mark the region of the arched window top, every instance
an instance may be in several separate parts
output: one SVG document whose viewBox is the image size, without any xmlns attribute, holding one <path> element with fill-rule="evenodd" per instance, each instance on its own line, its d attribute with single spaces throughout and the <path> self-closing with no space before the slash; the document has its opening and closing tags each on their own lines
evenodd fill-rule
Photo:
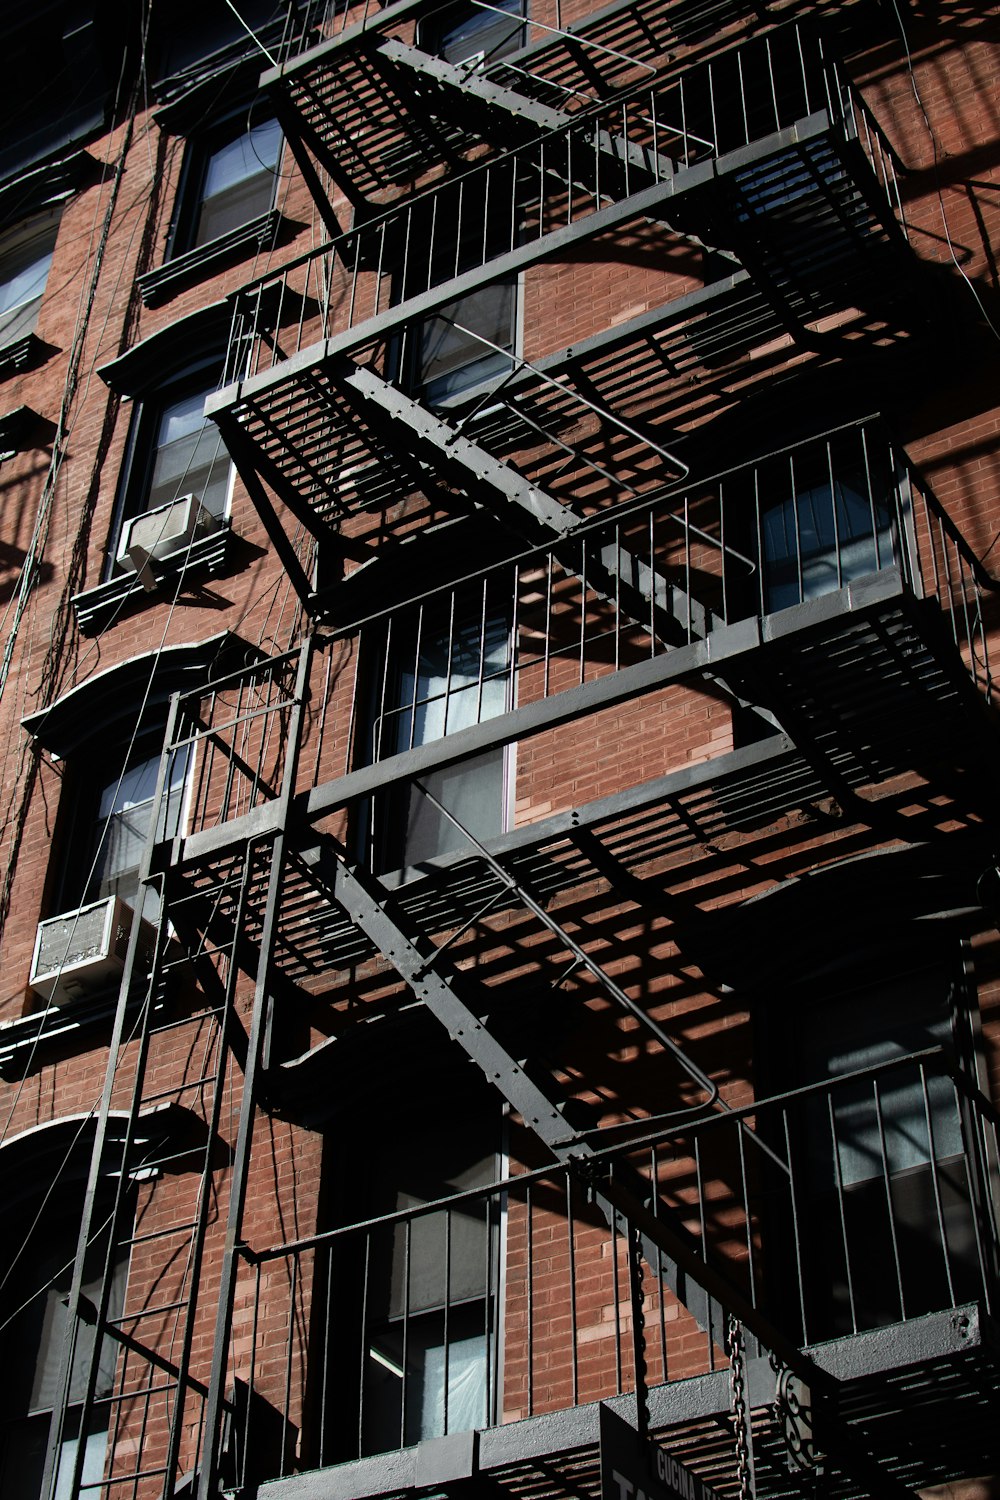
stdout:
<svg viewBox="0 0 1000 1500">
<path fill-rule="evenodd" d="M 113 739 L 129 738 L 136 730 L 161 725 L 171 694 L 201 685 L 212 675 L 220 675 L 259 655 L 247 642 L 230 632 L 222 632 L 203 642 L 180 644 L 155 653 L 142 653 L 92 676 L 54 701 L 50 706 L 22 719 L 23 727 L 48 750 L 64 759 L 74 754 L 98 734 Z M 144 704 L 143 723 L 137 726 L 137 714 Z"/>
</svg>

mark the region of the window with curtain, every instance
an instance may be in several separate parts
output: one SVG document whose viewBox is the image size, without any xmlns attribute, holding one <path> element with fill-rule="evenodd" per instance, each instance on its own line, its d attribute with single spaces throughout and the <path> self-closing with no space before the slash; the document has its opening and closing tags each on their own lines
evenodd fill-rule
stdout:
<svg viewBox="0 0 1000 1500">
<path fill-rule="evenodd" d="M 501 1178 L 502 1114 L 499 1098 L 491 1092 L 453 1077 L 435 1101 L 413 1109 L 392 1131 L 367 1143 L 363 1174 L 351 1182 L 349 1214 L 356 1222 L 403 1215 L 364 1236 L 364 1244 L 351 1241 L 352 1267 L 360 1273 L 355 1304 L 362 1376 L 357 1423 L 362 1451 L 373 1454 L 451 1433 L 481 1428 L 494 1419 L 499 1338 L 499 1304 L 502 1201 L 495 1195 L 472 1196 L 449 1208 L 448 1198 L 490 1187 Z M 354 1339 L 330 1343 L 330 1350 L 354 1348 Z"/>
</svg>

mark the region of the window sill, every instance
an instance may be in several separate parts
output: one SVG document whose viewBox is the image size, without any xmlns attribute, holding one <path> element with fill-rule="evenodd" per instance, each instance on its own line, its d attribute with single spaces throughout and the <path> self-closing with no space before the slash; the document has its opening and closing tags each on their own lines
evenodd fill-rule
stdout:
<svg viewBox="0 0 1000 1500">
<path fill-rule="evenodd" d="M 276 245 L 289 223 L 277 210 L 272 209 L 214 240 L 170 259 L 160 266 L 138 277 L 137 284 L 144 304 L 149 307 L 161 304 L 183 289 L 202 280 L 233 261 L 256 251 Z"/>
<path fill-rule="evenodd" d="M 23 371 L 40 363 L 50 350 L 33 332 L 0 348 L 0 378 Z"/>
<path fill-rule="evenodd" d="M 158 587 L 153 593 L 146 590 L 135 573 L 123 573 L 73 597 L 72 602 L 79 630 L 84 635 L 92 635 L 107 627 L 123 611 L 142 598 L 159 604 L 168 595 L 183 569 L 185 579 L 220 572 L 229 559 L 234 538 L 228 519 L 215 531 L 193 543 L 180 560 L 169 559 L 152 565 Z"/>
<path fill-rule="evenodd" d="M 119 984 L 117 980 L 112 984 L 106 985 L 86 996 L 74 999 L 70 1004 L 32 1011 L 11 1021 L 0 1023 L 0 1078 L 7 1080 L 23 1075 L 40 1053 L 54 1047 L 91 1045 L 78 1040 L 101 1026 L 106 1026 L 114 1019 L 119 997 Z M 130 1009 L 139 1006 L 145 994 L 145 979 L 136 986 L 128 1002 Z"/>
</svg>

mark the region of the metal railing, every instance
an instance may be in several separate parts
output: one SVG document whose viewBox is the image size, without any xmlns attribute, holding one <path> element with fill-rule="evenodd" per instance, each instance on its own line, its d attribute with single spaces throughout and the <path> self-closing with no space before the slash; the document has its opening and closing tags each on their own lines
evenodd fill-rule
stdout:
<svg viewBox="0 0 1000 1500">
<path fill-rule="evenodd" d="M 625 1256 L 630 1226 L 622 1212 L 609 1221 L 570 1167 L 561 1165 L 263 1250 L 244 1249 L 231 1373 L 278 1412 L 300 1443 L 276 1456 L 276 1471 L 324 1466 L 469 1427 L 492 1425 L 613 1396 L 636 1387 L 631 1332 L 634 1309 Z M 638 1173 L 657 1186 L 653 1211 L 681 1227 L 698 1254 L 799 1347 L 979 1301 L 993 1306 L 997 1275 L 997 1111 L 961 1072 L 950 1071 L 941 1050 L 929 1050 L 816 1084 L 597 1154 L 609 1176 Z M 722 1327 L 699 1328 L 662 1279 L 668 1267 L 646 1241 L 643 1313 L 649 1385 L 707 1372 L 724 1364 Z"/>
<path fill-rule="evenodd" d="M 992 684 L 984 610 L 986 598 L 998 588 L 877 418 L 868 418 L 698 482 L 597 515 L 554 542 L 472 569 L 457 582 L 418 593 L 325 634 L 313 662 L 307 736 L 296 791 L 334 780 L 356 767 L 383 759 L 676 651 L 727 627 L 808 603 L 888 568 L 896 568 L 906 594 L 936 602 L 940 617 L 975 684 L 989 700 Z M 285 759 L 287 723 L 293 700 L 294 655 L 261 664 L 181 699 L 173 752 L 193 751 L 187 827 L 191 832 L 223 823 L 278 797 Z"/>
<path fill-rule="evenodd" d="M 894 156 L 874 120 L 812 28 L 796 22 L 698 64 L 662 86 L 631 91 L 614 102 L 575 116 L 571 124 L 481 163 L 390 208 L 322 246 L 247 284 L 232 297 L 233 317 L 224 384 L 273 367 L 304 348 L 358 329 L 358 343 L 443 305 L 482 281 L 484 269 L 496 261 L 499 276 L 510 272 L 500 264 L 517 252 L 525 262 L 601 211 L 636 200 L 636 214 L 643 212 L 642 192 L 679 184 L 684 173 L 757 145 L 763 154 L 779 148 L 779 133 L 814 116 L 842 141 L 861 141 L 891 202 L 897 203 Z"/>
</svg>

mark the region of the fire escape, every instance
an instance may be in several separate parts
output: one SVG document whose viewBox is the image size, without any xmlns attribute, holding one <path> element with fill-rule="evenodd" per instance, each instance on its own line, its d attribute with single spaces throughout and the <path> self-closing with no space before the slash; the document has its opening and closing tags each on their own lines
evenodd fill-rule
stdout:
<svg viewBox="0 0 1000 1500">
<path fill-rule="evenodd" d="M 806 1210 L 790 1140 L 803 1099 L 775 1098 L 736 1108 L 588 931 L 575 906 L 656 904 L 649 876 L 737 836 L 750 843 L 795 808 L 834 803 L 849 821 L 898 830 L 877 789 L 959 751 L 967 814 L 993 817 L 987 766 L 994 744 L 984 610 L 992 582 L 880 420 L 869 416 L 707 465 L 698 432 L 796 353 L 805 363 L 849 359 L 852 339 L 870 320 L 889 328 L 912 271 L 891 148 L 820 31 L 797 21 L 727 42 L 739 5 L 613 4 L 579 22 L 544 28 L 499 5 L 483 54 L 452 61 L 415 0 L 399 0 L 264 76 L 331 240 L 236 294 L 226 384 L 209 405 L 312 628 L 300 650 L 250 666 L 174 703 L 163 769 L 185 757 L 190 789 L 186 829 L 148 851 L 164 897 L 148 1010 L 156 1032 L 164 966 L 190 964 L 243 1076 L 211 1378 L 191 1373 L 211 1152 L 204 1153 L 191 1269 L 166 1394 L 137 1335 L 113 1400 L 122 1411 L 102 1493 L 140 1480 L 137 1404 L 160 1401 L 170 1440 L 150 1476 L 165 1497 L 261 1483 L 261 1496 L 306 1496 L 317 1468 L 330 1495 L 448 1493 L 472 1477 L 509 1496 L 596 1492 L 599 1412 L 582 1379 L 576 1281 L 594 1253 L 612 1265 L 616 1408 L 642 1436 L 653 1432 L 720 1494 L 810 1494 L 820 1475 L 838 1493 L 903 1494 L 945 1472 L 915 1453 L 899 1415 L 915 1397 L 906 1332 L 914 1313 L 962 1412 L 982 1413 L 994 1374 L 979 1316 L 996 1294 L 996 1113 L 934 1052 L 906 1061 L 928 1114 L 946 1094 L 961 1123 L 960 1159 L 975 1219 L 975 1264 L 956 1263 L 932 1140 L 931 1185 L 944 1289 L 931 1308 L 909 1289 L 890 1207 L 899 1293 L 892 1343 L 863 1321 L 856 1252 L 844 1242 L 843 1311 L 817 1310 L 799 1217 Z M 263 1246 L 245 1232 L 261 1110 L 307 1118 L 315 1094 L 345 1092 L 413 1027 L 450 1041 L 500 1093 L 536 1141 L 541 1166 L 430 1208 Z M 447 1227 L 474 1201 L 476 1221 L 527 1236 L 527 1369 L 517 1422 L 502 1422 L 504 1364 L 520 1334 L 488 1324 L 488 1389 L 475 1437 L 447 1418 L 458 1344 L 445 1306 L 443 1416 L 433 1441 L 413 1440 L 404 1414 L 392 1445 L 323 1434 L 347 1347 L 357 1372 L 375 1347 L 364 1319 L 339 1340 L 318 1333 L 317 1300 L 337 1301 L 338 1268 L 374 1257 L 380 1233 L 412 1238 L 421 1215 Z M 471 767 L 547 746 L 588 725 L 596 743 L 694 690 L 710 695 L 746 728 L 710 760 L 651 775 L 625 749 L 616 787 L 510 827 L 481 827 L 447 789 Z M 703 282 L 530 361 L 508 329 L 516 279 L 541 266 L 606 257 L 619 243 L 684 246 L 708 268 Z M 575 1085 L 561 1020 L 576 1005 L 572 1031 L 637 1039 L 657 1057 L 659 1109 L 609 1128 Z M 564 1235 L 571 1379 L 548 1388 L 532 1347 L 539 1202 Z M 345 1009 L 330 1037 L 294 1053 L 287 1024 L 357 974 L 392 997 Z M 145 1042 L 130 1059 L 136 1120 L 152 1096 Z M 207 1075 L 209 1138 L 220 1128 L 222 1063 Z M 690 1370 L 672 1365 L 677 1328 L 699 1352 Z M 246 1033 L 235 1007 L 241 974 L 255 985 Z M 813 1091 L 813 1105 L 838 1120 L 834 1084 Z M 890 1067 L 867 1079 L 877 1101 L 894 1090 Z M 503 1293 L 511 1310 L 517 1273 L 509 1251 Z M 490 1236 L 489 1299 L 502 1294 Z M 774 1298 L 777 1262 L 795 1295 Z M 715 26 L 722 45 L 685 47 Z"/>
</svg>

